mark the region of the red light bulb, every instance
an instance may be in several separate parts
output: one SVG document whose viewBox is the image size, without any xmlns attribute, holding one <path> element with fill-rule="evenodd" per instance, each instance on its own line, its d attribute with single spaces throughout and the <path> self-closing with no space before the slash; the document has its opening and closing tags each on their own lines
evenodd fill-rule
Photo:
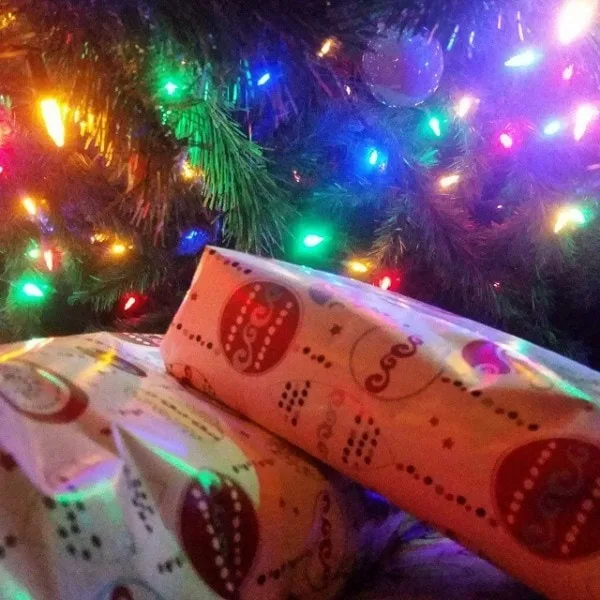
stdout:
<svg viewBox="0 0 600 600">
<path fill-rule="evenodd" d="M 379 287 L 384 290 L 389 290 L 392 285 L 392 282 L 390 277 L 389 276 L 385 276 L 380 280 L 379 285 Z"/>
<path fill-rule="evenodd" d="M 124 310 L 127 311 L 133 307 L 136 303 L 137 302 L 136 298 L 132 296 L 126 301 L 124 306 Z"/>
<path fill-rule="evenodd" d="M 148 300 L 148 297 L 137 292 L 131 292 L 122 296 L 118 306 L 118 310 L 122 315 L 127 317 L 138 316 L 143 313 Z"/>
</svg>

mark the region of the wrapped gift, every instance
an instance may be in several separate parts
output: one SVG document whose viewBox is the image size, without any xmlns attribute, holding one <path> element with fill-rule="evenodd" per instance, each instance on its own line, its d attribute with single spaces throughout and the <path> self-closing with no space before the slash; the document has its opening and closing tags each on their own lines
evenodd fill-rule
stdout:
<svg viewBox="0 0 600 600">
<path fill-rule="evenodd" d="M 165 373 L 156 336 L 98 334 L 36 341 L 0 347 L 0 599 L 69 600 L 161 600 L 284 598 L 328 599 L 339 590 L 361 554 L 369 555 L 361 540 L 377 548 L 394 529 L 394 520 L 403 516 L 390 511 L 381 520 L 368 511 L 363 491 L 334 473 L 327 473 L 306 455 L 228 410 L 211 405 L 203 395 L 188 389 Z M 195 382 L 212 392 L 209 382 L 193 376 Z"/>
<path fill-rule="evenodd" d="M 372 488 L 553 599 L 585 600 L 600 598 L 600 415 L 597 401 L 600 379 L 597 373 L 523 341 L 415 301 L 325 273 L 219 249 L 206 251 L 189 291 L 164 340 L 161 351 L 169 371 L 347 475 Z"/>
</svg>

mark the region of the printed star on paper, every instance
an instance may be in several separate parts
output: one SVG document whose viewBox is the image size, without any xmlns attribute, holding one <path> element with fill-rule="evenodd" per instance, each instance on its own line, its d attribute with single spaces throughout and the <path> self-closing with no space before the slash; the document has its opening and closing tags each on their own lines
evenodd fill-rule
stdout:
<svg viewBox="0 0 600 600">
<path fill-rule="evenodd" d="M 343 329 L 340 325 L 336 324 L 335 324 L 331 327 L 330 332 L 333 335 L 340 335 Z"/>
<path fill-rule="evenodd" d="M 443 441 L 443 448 L 446 449 L 452 449 L 453 445 L 454 447 L 454 440 L 453 442 L 452 438 L 448 438 Z"/>
<path fill-rule="evenodd" d="M 432 417 L 429 422 L 434 427 L 436 427 L 439 423 L 439 419 L 436 417 Z"/>
</svg>

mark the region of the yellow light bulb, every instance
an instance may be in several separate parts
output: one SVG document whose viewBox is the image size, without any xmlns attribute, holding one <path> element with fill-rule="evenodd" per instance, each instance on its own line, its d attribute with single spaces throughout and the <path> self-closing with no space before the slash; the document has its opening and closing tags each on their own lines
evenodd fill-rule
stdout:
<svg viewBox="0 0 600 600">
<path fill-rule="evenodd" d="M 105 233 L 96 233 L 91 236 L 90 241 L 93 243 L 101 243 L 107 241 L 109 236 Z"/>
<path fill-rule="evenodd" d="M 580 208 L 573 207 L 562 207 L 557 213 L 554 228 L 554 233 L 559 233 L 569 225 L 584 225 L 586 220 L 584 215 Z"/>
<path fill-rule="evenodd" d="M 43 256 L 44 256 L 44 260 L 48 270 L 51 272 L 54 270 L 54 256 L 52 250 L 45 250 Z"/>
<path fill-rule="evenodd" d="M 318 58 L 322 58 L 328 55 L 340 47 L 340 42 L 334 37 L 329 37 L 323 41 L 322 45 L 320 49 L 317 53 Z"/>
<path fill-rule="evenodd" d="M 474 108 L 478 101 L 477 99 L 471 96 L 463 96 L 459 101 L 455 107 L 455 111 L 458 117 L 462 118 L 466 117 L 473 108 Z"/>
<path fill-rule="evenodd" d="M 60 107 L 55 98 L 48 98 L 41 100 L 40 105 L 43 119 L 48 133 L 54 142 L 59 147 L 63 147 L 65 143 L 65 129 L 62 115 Z"/>
<path fill-rule="evenodd" d="M 195 169 L 188 163 L 190 162 L 185 161 L 182 165 L 181 169 L 181 173 L 182 177 L 186 180 L 190 180 L 195 178 L 197 174 L 196 173 Z"/>
<path fill-rule="evenodd" d="M 360 274 L 364 274 L 368 272 L 370 268 L 368 264 L 362 261 L 358 260 L 352 260 L 348 262 L 348 269 L 353 272 Z"/>
<path fill-rule="evenodd" d="M 111 253 L 115 255 L 123 255 L 127 250 L 127 248 L 123 243 L 119 242 L 115 242 L 110 248 Z"/>
<path fill-rule="evenodd" d="M 36 216 L 37 212 L 37 206 L 34 200 L 30 197 L 24 197 L 21 202 L 27 213 L 31 216 Z"/>
<path fill-rule="evenodd" d="M 332 47 L 333 43 L 332 39 L 328 38 L 323 44 L 318 54 L 319 57 L 322 57 L 329 53 Z"/>
<path fill-rule="evenodd" d="M 454 186 L 460 181 L 460 177 L 458 174 L 456 174 L 445 176 L 439 179 L 439 186 L 443 189 L 447 189 Z"/>
</svg>

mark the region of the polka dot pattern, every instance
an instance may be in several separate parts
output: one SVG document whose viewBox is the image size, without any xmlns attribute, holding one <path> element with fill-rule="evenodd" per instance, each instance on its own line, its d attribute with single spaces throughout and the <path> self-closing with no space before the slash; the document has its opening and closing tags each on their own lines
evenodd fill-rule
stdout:
<svg viewBox="0 0 600 600">
<path fill-rule="evenodd" d="M 233 473 L 237 474 L 245 471 L 247 472 L 257 468 L 271 467 L 275 467 L 275 461 L 272 459 L 260 459 L 258 460 L 248 461 L 244 463 L 240 463 L 231 465 L 231 469 Z"/>
<path fill-rule="evenodd" d="M 157 563 L 157 569 L 160 574 L 169 574 L 173 573 L 177 570 L 183 568 L 186 563 L 185 557 L 182 555 Z"/>
<path fill-rule="evenodd" d="M 211 249 L 208 254 L 215 260 L 223 265 L 232 269 L 239 273 L 247 276 L 252 274 L 254 271 L 240 260 L 232 260 L 228 258 L 225 258 L 213 249 Z"/>
<path fill-rule="evenodd" d="M 466 497 L 449 491 L 444 485 L 436 481 L 429 475 L 423 476 L 413 464 L 406 465 L 399 462 L 396 466 L 397 471 L 403 472 L 414 480 L 420 482 L 439 498 L 452 503 L 458 508 L 460 508 L 487 523 L 489 526 L 494 528 L 498 526 L 498 520 L 494 517 L 489 515 L 489 510 L 481 506 L 475 507 L 469 503 Z"/>
<path fill-rule="evenodd" d="M 269 582 L 269 580 L 277 581 L 287 575 L 292 575 L 292 572 L 302 563 L 312 556 L 312 551 L 307 551 L 294 558 L 281 563 L 277 568 L 259 574 L 256 578 L 256 582 L 258 586 L 263 586 Z"/>
<path fill-rule="evenodd" d="M 182 335 L 191 341 L 195 342 L 197 346 L 201 348 L 209 351 L 213 350 L 215 346 L 214 343 L 201 334 L 193 332 L 184 327 L 183 323 L 180 322 L 175 325 L 176 330 L 180 331 Z"/>
<path fill-rule="evenodd" d="M 354 427 L 349 431 L 347 440 L 342 452 L 342 462 L 357 469 L 361 468 L 368 467 L 373 463 L 380 444 L 381 427 L 375 421 L 374 417 L 359 413 L 354 418 Z"/>
<path fill-rule="evenodd" d="M 285 421 L 296 427 L 298 424 L 303 410 L 309 400 L 312 382 L 308 381 L 301 382 L 287 381 L 277 403 L 279 409 L 282 413 Z"/>
<path fill-rule="evenodd" d="M 48 496 L 44 496 L 41 500 L 45 510 L 51 513 L 56 524 L 55 534 L 62 544 L 68 555 L 87 561 L 101 558 L 100 554 L 103 544 L 101 533 L 88 530 L 90 520 L 85 502 L 77 499 L 77 489 L 69 484 L 68 489 L 69 493 L 64 495 L 74 498 L 70 500 L 62 498 L 58 501 Z"/>
<path fill-rule="evenodd" d="M 493 411 L 493 414 L 504 419 L 505 418 L 512 422 L 518 427 L 524 427 L 528 430 L 534 432 L 540 429 L 539 423 L 527 423 L 521 416 L 518 411 L 507 408 L 503 406 L 480 390 L 469 390 L 467 386 L 460 380 L 454 380 L 446 376 L 440 378 L 442 383 L 451 385 L 462 392 L 468 393 L 472 398 L 477 399 L 482 406 Z"/>
<path fill-rule="evenodd" d="M 124 472 L 126 480 L 127 488 L 130 494 L 130 502 L 140 523 L 148 534 L 153 534 L 155 529 L 154 520 L 156 510 L 153 503 L 144 487 L 141 479 L 133 475 L 132 469 L 127 464 L 124 468 Z"/>
<path fill-rule="evenodd" d="M 317 363 L 317 364 L 321 365 L 326 369 L 330 369 L 333 365 L 333 363 L 327 359 L 326 355 L 313 352 L 310 346 L 304 346 L 301 353 L 312 361 Z"/>
</svg>

